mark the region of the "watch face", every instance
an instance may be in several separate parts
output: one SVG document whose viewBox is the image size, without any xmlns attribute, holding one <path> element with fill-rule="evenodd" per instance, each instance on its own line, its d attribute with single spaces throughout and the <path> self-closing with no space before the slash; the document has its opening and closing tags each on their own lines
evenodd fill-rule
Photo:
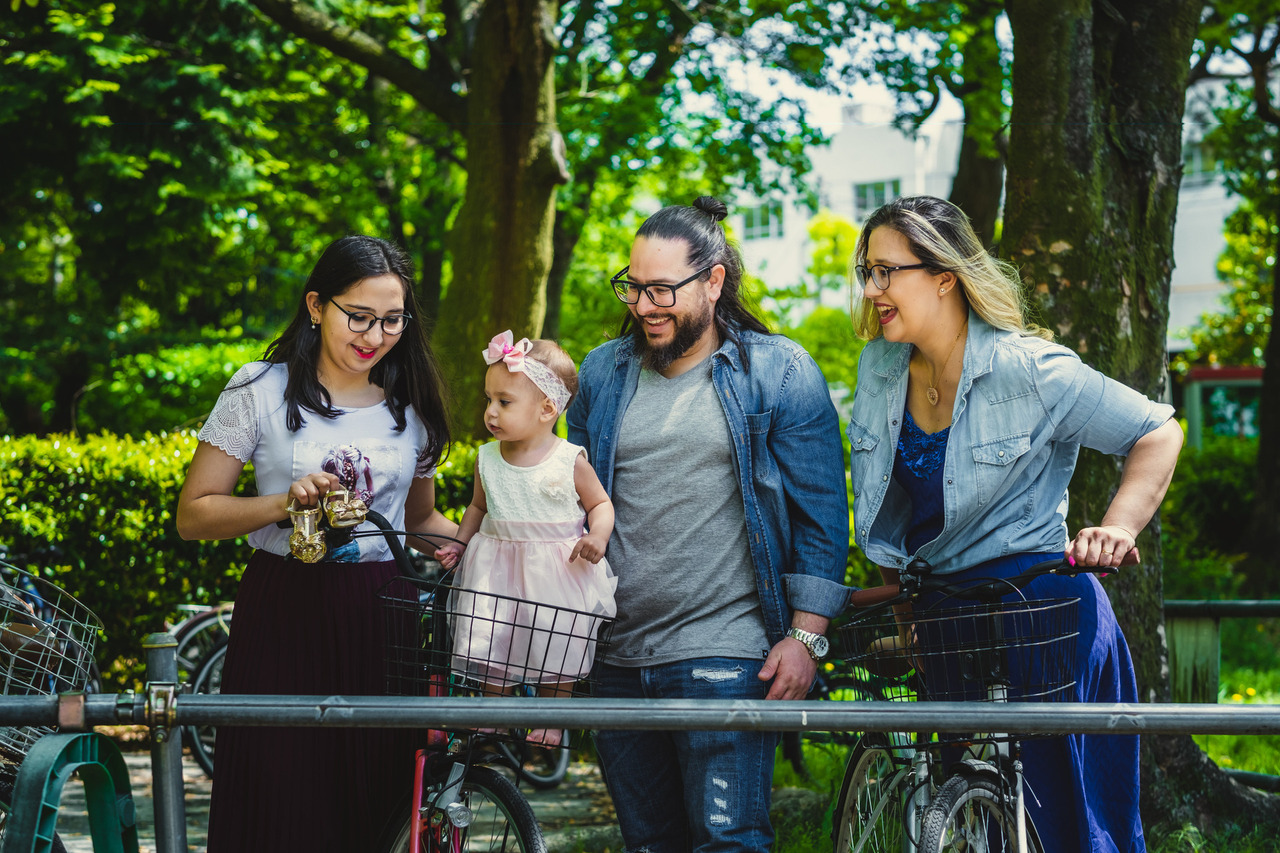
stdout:
<svg viewBox="0 0 1280 853">
<path fill-rule="evenodd" d="M 825 636 L 819 635 L 812 644 L 812 649 L 815 655 L 819 658 L 825 657 L 829 650 L 829 641 Z"/>
</svg>

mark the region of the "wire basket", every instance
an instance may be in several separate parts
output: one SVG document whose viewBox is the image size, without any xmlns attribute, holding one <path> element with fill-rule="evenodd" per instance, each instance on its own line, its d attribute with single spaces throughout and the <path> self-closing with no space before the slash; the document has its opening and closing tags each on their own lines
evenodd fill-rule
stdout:
<svg viewBox="0 0 1280 853">
<path fill-rule="evenodd" d="M 0 693 L 12 696 L 52 695 L 86 688 L 92 677 L 93 656 L 102 622 L 96 615 L 72 596 L 51 582 L 0 560 Z M 36 740 L 53 729 L 39 726 L 0 727 L 0 775 L 13 772 Z"/>
<path fill-rule="evenodd" d="M 898 701 L 995 701 L 1010 702 L 1067 701 L 1075 684 L 1078 598 L 1016 601 L 938 608 L 908 614 L 881 610 L 838 627 L 839 656 L 853 669 L 860 699 Z"/>
<path fill-rule="evenodd" d="M 379 594 L 385 618 L 387 689 L 391 695 L 430 696 L 494 696 L 553 689 L 559 695 L 589 695 L 591 663 L 610 643 L 614 620 L 598 614 L 486 592 L 461 589 L 446 581 L 424 581 L 399 578 L 385 585 Z"/>
</svg>

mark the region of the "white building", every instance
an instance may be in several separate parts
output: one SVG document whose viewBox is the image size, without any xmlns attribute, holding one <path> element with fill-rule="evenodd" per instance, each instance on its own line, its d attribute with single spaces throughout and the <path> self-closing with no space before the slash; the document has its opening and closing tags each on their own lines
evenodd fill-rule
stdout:
<svg viewBox="0 0 1280 853">
<path fill-rule="evenodd" d="M 877 206 L 899 196 L 925 194 L 946 197 L 950 194 L 962 128 L 957 116 L 928 121 L 914 140 L 892 127 L 892 106 L 875 101 L 842 107 L 841 122 L 828 147 L 811 149 L 812 173 L 820 207 L 859 224 Z M 1201 314 L 1218 310 L 1225 287 L 1216 277 L 1216 261 L 1225 247 L 1223 220 L 1237 205 L 1213 174 L 1211 164 L 1200 163 L 1200 128 L 1188 122 L 1186 168 L 1181 188 L 1175 231 L 1175 268 L 1172 278 L 1168 343 L 1171 351 L 1185 350 L 1190 343 L 1178 333 L 1197 323 Z M 774 287 L 792 286 L 802 281 L 813 251 L 808 239 L 809 209 L 794 198 L 746 209 L 733 223 L 739 236 L 747 269 Z M 844 305 L 844 295 L 823 294 L 834 305 Z"/>
</svg>

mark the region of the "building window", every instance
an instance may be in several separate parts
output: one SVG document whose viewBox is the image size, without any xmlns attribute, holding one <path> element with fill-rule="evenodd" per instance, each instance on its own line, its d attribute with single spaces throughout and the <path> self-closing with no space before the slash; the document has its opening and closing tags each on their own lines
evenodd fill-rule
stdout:
<svg viewBox="0 0 1280 853">
<path fill-rule="evenodd" d="M 860 219 L 870 214 L 881 206 L 901 196 L 900 179 L 866 183 L 854 184 L 854 219 Z"/>
<path fill-rule="evenodd" d="M 770 203 L 747 209 L 744 213 L 743 239 L 750 240 L 772 238 L 781 238 L 783 234 L 783 219 L 782 208 L 780 204 Z"/>
</svg>

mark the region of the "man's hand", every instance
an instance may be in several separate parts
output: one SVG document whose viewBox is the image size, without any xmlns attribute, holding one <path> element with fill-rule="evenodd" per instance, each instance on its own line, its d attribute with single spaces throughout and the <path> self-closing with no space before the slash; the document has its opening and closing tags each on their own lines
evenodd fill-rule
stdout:
<svg viewBox="0 0 1280 853">
<path fill-rule="evenodd" d="M 763 681 L 773 680 L 765 699 L 771 700 L 805 699 L 815 679 L 817 664 L 810 655 L 806 646 L 797 639 L 786 637 L 772 648 L 758 677 Z"/>
</svg>

